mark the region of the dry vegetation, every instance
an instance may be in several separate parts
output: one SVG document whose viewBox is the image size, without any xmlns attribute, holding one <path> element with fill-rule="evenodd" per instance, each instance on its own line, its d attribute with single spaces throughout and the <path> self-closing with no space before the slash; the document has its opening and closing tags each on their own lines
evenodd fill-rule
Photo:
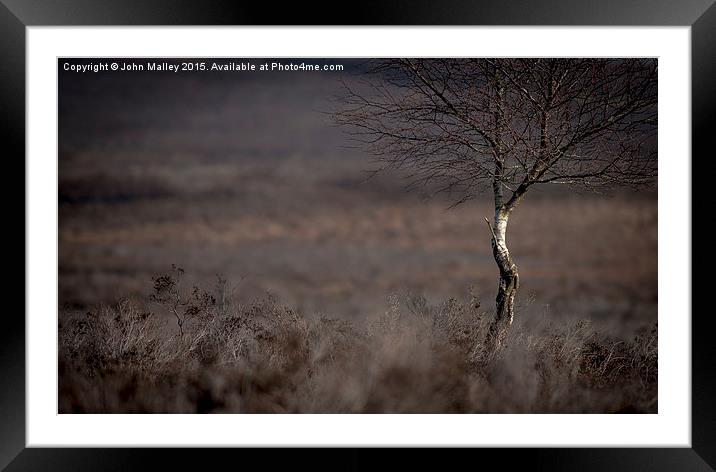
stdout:
<svg viewBox="0 0 716 472">
<path fill-rule="evenodd" d="M 223 278 L 208 292 L 197 287 L 182 288 L 183 270 L 175 267 L 171 272 L 154 278 L 155 310 L 149 313 L 129 300 L 87 312 L 65 313 L 60 328 L 60 413 L 158 413 L 162 412 L 209 413 L 482 413 L 617 412 L 630 413 L 657 412 L 657 325 L 627 341 L 611 338 L 594 331 L 588 322 L 524 328 L 518 324 L 511 332 L 506 348 L 486 363 L 481 342 L 491 315 L 479 309 L 480 301 L 450 299 L 433 306 L 420 296 L 391 296 L 386 311 L 380 316 L 353 322 L 319 316 L 307 316 L 285 306 L 269 295 L 249 303 L 235 303 L 227 297 Z"/>
</svg>

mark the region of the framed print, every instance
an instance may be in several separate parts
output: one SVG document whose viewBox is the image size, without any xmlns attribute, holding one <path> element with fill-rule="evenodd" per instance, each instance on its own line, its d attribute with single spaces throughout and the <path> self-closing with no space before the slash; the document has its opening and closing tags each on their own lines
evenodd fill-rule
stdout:
<svg viewBox="0 0 716 472">
<path fill-rule="evenodd" d="M 692 218 L 709 198 L 692 197 L 693 155 L 705 154 L 715 75 L 711 49 L 716 7 L 696 0 L 679 6 L 630 3 L 599 9 L 571 2 L 521 2 L 477 5 L 455 1 L 440 9 L 429 4 L 361 6 L 352 19 L 296 11 L 232 5 L 228 2 L 119 4 L 108 2 L 2 2 L 2 66 L 7 162 L 22 163 L 24 206 L 25 317 L 7 315 L 1 347 L 3 385 L 1 465 L 9 470 L 147 465 L 152 456 L 188 469 L 215 452 L 231 460 L 229 447 L 360 447 L 346 454 L 354 468 L 375 462 L 369 446 L 464 447 L 454 458 L 495 457 L 513 467 L 549 460 L 552 468 L 712 470 L 714 464 L 713 357 L 708 317 L 692 307 L 692 288 L 708 279 L 692 276 Z M 191 456 L 175 447 L 201 447 Z"/>
</svg>

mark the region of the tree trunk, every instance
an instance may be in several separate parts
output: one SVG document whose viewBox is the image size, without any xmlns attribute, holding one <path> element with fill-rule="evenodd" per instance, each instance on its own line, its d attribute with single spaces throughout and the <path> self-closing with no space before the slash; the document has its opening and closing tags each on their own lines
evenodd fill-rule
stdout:
<svg viewBox="0 0 716 472">
<path fill-rule="evenodd" d="M 501 347 L 508 329 L 512 323 L 514 315 L 514 299 L 519 286 L 519 275 L 516 267 L 509 253 L 506 242 L 506 233 L 509 213 L 503 209 L 495 211 L 495 221 L 492 230 L 492 242 L 493 255 L 500 273 L 498 292 L 496 298 L 496 314 L 487 336 L 487 347 L 492 353 Z"/>
</svg>

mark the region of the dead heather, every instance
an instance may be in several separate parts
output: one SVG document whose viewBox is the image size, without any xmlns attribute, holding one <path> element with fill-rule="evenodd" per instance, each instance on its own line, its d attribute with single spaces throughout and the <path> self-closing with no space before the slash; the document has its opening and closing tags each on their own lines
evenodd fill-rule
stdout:
<svg viewBox="0 0 716 472">
<path fill-rule="evenodd" d="M 64 311 L 59 326 L 59 413 L 570 413 L 657 413 L 657 329 L 655 325 L 626 340 L 600 333 L 587 322 L 532 325 L 528 328 L 517 321 L 508 336 L 506 346 L 488 362 L 481 343 L 492 315 L 481 309 L 478 300 L 451 298 L 433 305 L 422 296 L 398 295 L 390 297 L 383 314 L 358 320 L 335 319 L 322 315 L 304 314 L 285 306 L 270 294 L 248 303 L 238 303 L 227 295 L 225 279 L 218 278 L 215 288 L 183 287 L 184 271 L 175 267 L 168 273 L 155 277 L 152 311 L 130 300 L 85 311 Z"/>
</svg>

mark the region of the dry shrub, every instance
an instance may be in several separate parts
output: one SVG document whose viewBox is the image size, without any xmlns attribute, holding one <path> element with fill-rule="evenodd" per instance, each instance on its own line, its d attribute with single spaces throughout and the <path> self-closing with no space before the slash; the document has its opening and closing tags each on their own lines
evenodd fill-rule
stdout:
<svg viewBox="0 0 716 472">
<path fill-rule="evenodd" d="M 156 313 L 142 311 L 130 300 L 85 313 L 64 313 L 59 329 L 60 412 L 223 412 L 262 413 L 266 412 L 423 413 L 657 412 L 657 326 L 628 341 L 609 338 L 585 322 L 559 326 L 513 326 L 502 349 L 486 362 L 483 341 L 492 315 L 479 310 L 479 302 L 454 299 L 431 305 L 423 296 L 390 296 L 386 312 L 372 319 L 349 321 L 320 316 L 309 317 L 283 305 L 270 295 L 244 304 L 227 299 L 222 278 L 211 291 L 181 288 L 181 270 L 155 278 Z"/>
</svg>

